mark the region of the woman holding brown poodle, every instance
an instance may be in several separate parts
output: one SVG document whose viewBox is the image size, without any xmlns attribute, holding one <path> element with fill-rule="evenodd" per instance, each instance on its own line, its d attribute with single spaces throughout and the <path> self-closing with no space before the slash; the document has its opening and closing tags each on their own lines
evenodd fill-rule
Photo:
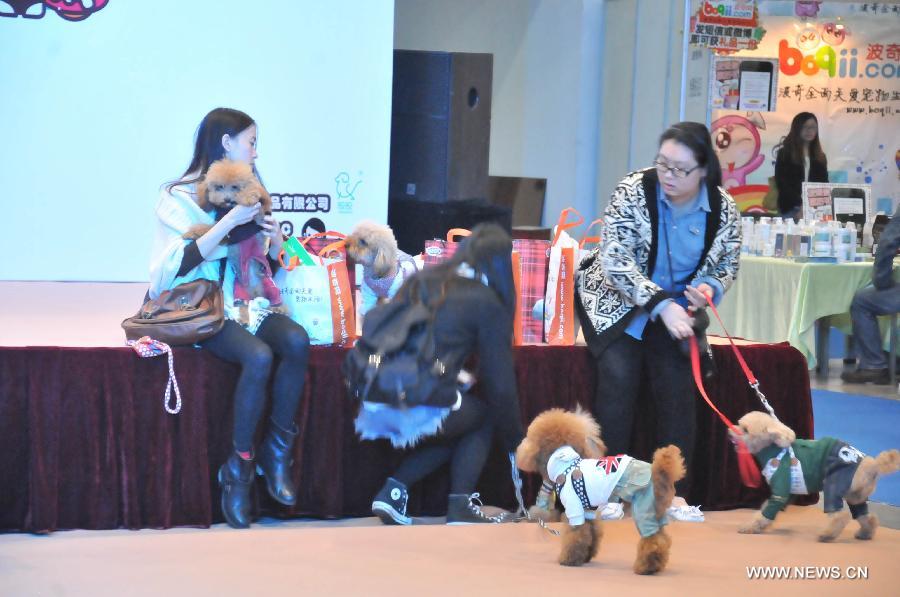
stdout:
<svg viewBox="0 0 900 597">
<path fill-rule="evenodd" d="M 241 370 L 234 393 L 233 446 L 227 459 L 218 471 L 222 511 L 229 525 L 236 528 L 247 528 L 252 520 L 251 493 L 255 473 L 265 476 L 268 493 L 279 503 L 290 506 L 296 502 L 296 491 L 291 472 L 293 445 L 298 433 L 294 418 L 302 394 L 309 353 L 309 337 L 303 328 L 284 315 L 260 309 L 246 326 L 236 321 L 224 266 L 227 249 L 223 242 L 233 230 L 255 219 L 261 206 L 236 205 L 217 221 L 212 210 L 206 211 L 197 204 L 196 188 L 213 162 L 225 158 L 250 164 L 255 170 L 257 125 L 246 113 L 226 108 L 216 108 L 206 115 L 197 130 L 192 161 L 183 175 L 163 188 L 156 207 L 157 229 L 152 258 L 150 296 L 154 298 L 180 284 L 200 279 L 223 282 L 227 318 L 221 331 L 199 344 L 220 358 L 240 365 Z M 254 437 L 265 407 L 267 388 L 273 372 L 271 414 L 266 435 L 258 451 L 253 450 Z M 270 215 L 261 226 L 271 238 L 269 256 L 273 270 L 282 242 L 279 225 Z M 195 240 L 182 238 L 189 228 L 198 224 L 210 225 L 210 230 Z"/>
</svg>

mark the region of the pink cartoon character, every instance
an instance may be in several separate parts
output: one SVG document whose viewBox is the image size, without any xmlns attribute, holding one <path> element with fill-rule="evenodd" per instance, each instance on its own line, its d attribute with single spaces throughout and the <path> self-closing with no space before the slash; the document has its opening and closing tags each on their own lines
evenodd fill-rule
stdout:
<svg viewBox="0 0 900 597">
<path fill-rule="evenodd" d="M 799 0 L 795 2 L 795 15 L 802 18 L 812 17 L 816 17 L 819 11 L 821 3 L 821 0 Z"/>
<path fill-rule="evenodd" d="M 44 4 L 63 18 L 70 21 L 80 21 L 86 19 L 93 13 L 102 9 L 108 4 L 108 0 L 44 0 Z"/>
<path fill-rule="evenodd" d="M 735 115 L 728 115 L 720 118 L 712 123 L 712 136 L 715 151 L 722 167 L 723 184 L 726 189 L 745 185 L 747 176 L 754 171 L 764 162 L 765 158 L 760 152 L 761 146 L 761 140 L 759 130 L 765 130 L 765 123 L 761 115 L 757 112 L 751 112 L 746 117 Z"/>
<path fill-rule="evenodd" d="M 849 32 L 845 26 L 841 23 L 828 22 L 822 25 L 820 31 L 820 36 L 823 42 L 834 47 L 841 45 L 844 41 Z"/>
</svg>

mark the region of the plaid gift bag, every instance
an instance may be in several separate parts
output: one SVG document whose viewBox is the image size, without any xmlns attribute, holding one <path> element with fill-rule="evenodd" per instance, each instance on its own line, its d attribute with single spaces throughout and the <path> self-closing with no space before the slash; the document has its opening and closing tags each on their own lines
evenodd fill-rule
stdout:
<svg viewBox="0 0 900 597">
<path fill-rule="evenodd" d="M 566 346 L 575 344 L 574 273 L 580 244 L 565 231 L 581 224 L 583 219 L 574 208 L 566 208 L 561 213 L 555 228 L 553 240 L 551 244 L 548 267 L 548 276 L 544 306 L 544 333 L 547 344 Z M 570 214 L 574 214 L 575 218 L 569 221 Z"/>
<path fill-rule="evenodd" d="M 448 231 L 446 240 L 440 239 L 429 240 L 425 242 L 424 255 L 424 267 L 430 267 L 442 263 L 452 257 L 456 250 L 458 242 L 453 239 L 458 236 L 461 237 L 469 236 L 471 231 L 461 228 L 453 228 Z"/>
<path fill-rule="evenodd" d="M 516 285 L 517 301 L 514 335 L 514 343 L 518 345 L 525 344 L 543 344 L 544 301 L 548 274 L 550 242 L 545 240 L 527 239 L 513 239 L 514 280 Z"/>
</svg>

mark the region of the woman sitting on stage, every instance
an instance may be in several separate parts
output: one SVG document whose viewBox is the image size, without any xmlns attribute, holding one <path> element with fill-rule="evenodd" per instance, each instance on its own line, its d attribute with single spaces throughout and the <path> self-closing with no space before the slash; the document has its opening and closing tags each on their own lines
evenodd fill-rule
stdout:
<svg viewBox="0 0 900 597">
<path fill-rule="evenodd" d="M 304 329 L 286 316 L 262 310 L 244 327 L 233 319 L 227 319 L 223 328 L 215 335 L 201 342 L 201 346 L 226 361 L 239 364 L 241 369 L 234 394 L 233 449 L 218 471 L 222 510 L 228 524 L 236 528 L 248 528 L 252 518 L 250 494 L 255 472 L 264 475 L 269 494 L 284 506 L 296 503 L 296 491 L 291 473 L 293 443 L 299 432 L 294 420 L 302 393 L 309 353 L 309 338 Z M 196 188 L 213 162 L 225 158 L 253 165 L 256 159 L 257 125 L 246 113 L 218 107 L 205 116 L 197 130 L 193 159 L 182 177 L 164 186 L 156 207 L 157 231 L 152 255 L 150 296 L 154 298 L 180 284 L 200 279 L 222 282 L 227 249 L 222 243 L 231 230 L 254 219 L 261 207 L 236 205 L 216 222 L 213 211 L 202 210 L 197 203 Z M 258 451 L 254 452 L 253 439 L 265 407 L 266 391 L 273 368 L 272 403 L 268 432 Z M 273 261 L 280 251 L 282 240 L 279 223 L 271 216 L 265 216 L 263 228 L 271 239 L 269 256 Z M 212 225 L 211 229 L 193 242 L 181 236 L 195 224 Z M 226 316 L 236 315 L 229 306 L 231 301 L 225 300 Z M 223 288 L 226 297 L 230 296 L 229 288 Z"/>
</svg>

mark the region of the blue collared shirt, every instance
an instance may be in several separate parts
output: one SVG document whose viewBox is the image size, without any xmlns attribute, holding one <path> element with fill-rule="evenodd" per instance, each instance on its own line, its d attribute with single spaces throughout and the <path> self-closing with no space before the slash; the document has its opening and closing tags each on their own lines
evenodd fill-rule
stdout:
<svg viewBox="0 0 900 597">
<path fill-rule="evenodd" d="M 689 277 L 698 266 L 704 247 L 707 213 L 711 211 L 706 184 L 701 184 L 700 192 L 689 204 L 675 205 L 666 197 L 661 185 L 657 186 L 657 205 L 659 217 L 657 224 L 657 249 L 655 266 L 650 279 L 666 291 L 673 294 L 674 298 L 662 300 L 650 314 L 642 310 L 637 313 L 627 328 L 626 333 L 636 339 L 641 339 L 648 320 L 655 320 L 661 311 L 673 300 L 687 309 L 688 303 L 684 293 Z M 714 290 L 713 300 L 717 305 L 724 291 L 718 280 L 703 277 L 695 279 L 691 285 L 696 286 L 705 282 Z"/>
</svg>

